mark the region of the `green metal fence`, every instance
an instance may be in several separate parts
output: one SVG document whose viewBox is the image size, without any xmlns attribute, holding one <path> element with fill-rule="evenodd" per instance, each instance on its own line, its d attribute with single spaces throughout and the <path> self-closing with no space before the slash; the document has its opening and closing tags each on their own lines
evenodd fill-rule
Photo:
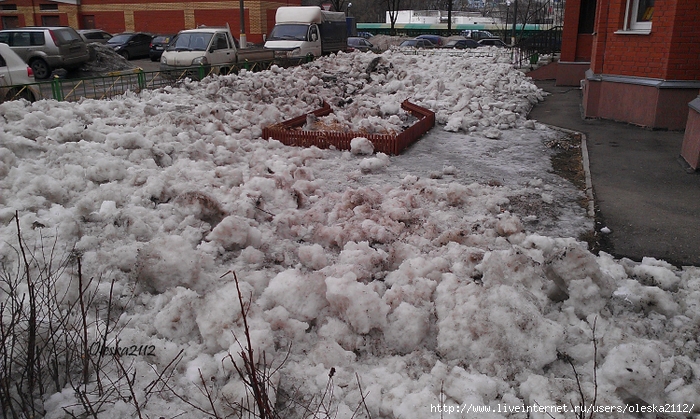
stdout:
<svg viewBox="0 0 700 419">
<path fill-rule="evenodd" d="M 196 66 L 163 71 L 146 72 L 139 68 L 131 70 L 110 73 L 100 76 L 76 79 L 55 78 L 51 80 L 27 85 L 3 87 L 1 101 L 24 98 L 30 100 L 33 96 L 36 100 L 45 99 L 52 99 L 60 101 L 77 101 L 82 98 L 93 99 L 109 99 L 123 94 L 128 91 L 137 92 L 146 89 L 153 89 L 176 85 L 186 79 L 201 80 L 213 74 L 226 75 L 232 73 L 237 73 L 243 69 L 250 71 L 260 71 L 268 69 L 273 65 L 286 66 L 298 65 L 303 61 L 274 62 L 267 61 L 263 62 L 243 62 L 227 66 Z"/>
</svg>

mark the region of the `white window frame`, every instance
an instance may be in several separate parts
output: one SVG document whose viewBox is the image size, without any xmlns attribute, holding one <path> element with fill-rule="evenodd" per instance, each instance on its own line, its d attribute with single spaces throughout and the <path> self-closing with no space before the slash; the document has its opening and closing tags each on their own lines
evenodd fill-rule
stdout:
<svg viewBox="0 0 700 419">
<path fill-rule="evenodd" d="M 640 0 L 627 0 L 627 5 L 626 5 L 624 22 L 623 27 L 623 31 L 628 32 L 637 32 L 650 33 L 652 25 L 652 21 L 638 21 L 637 19 L 639 8 Z"/>
</svg>

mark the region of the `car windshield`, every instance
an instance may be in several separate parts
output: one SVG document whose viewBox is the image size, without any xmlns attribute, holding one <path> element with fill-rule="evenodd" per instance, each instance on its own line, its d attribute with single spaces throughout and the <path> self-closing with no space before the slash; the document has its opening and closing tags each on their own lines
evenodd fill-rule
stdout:
<svg viewBox="0 0 700 419">
<path fill-rule="evenodd" d="M 407 41 L 403 41 L 400 45 L 402 47 L 413 47 L 417 45 L 417 41 L 415 40 L 405 40 Z"/>
<path fill-rule="evenodd" d="M 212 33 L 202 32 L 192 32 L 188 33 L 182 33 L 178 35 L 172 40 L 168 49 L 170 51 L 205 51 L 213 35 Z"/>
<path fill-rule="evenodd" d="M 284 25 L 275 25 L 268 39 L 269 40 L 298 40 L 302 41 L 306 40 L 307 35 L 308 31 L 308 25 L 302 24 L 286 24 Z"/>
</svg>

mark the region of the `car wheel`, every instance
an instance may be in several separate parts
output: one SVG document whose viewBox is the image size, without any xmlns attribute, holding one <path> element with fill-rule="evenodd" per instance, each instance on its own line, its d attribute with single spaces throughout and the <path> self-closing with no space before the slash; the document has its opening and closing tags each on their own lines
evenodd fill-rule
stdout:
<svg viewBox="0 0 700 419">
<path fill-rule="evenodd" d="M 29 64 L 32 70 L 36 79 L 46 79 L 50 77 L 51 71 L 48 65 L 44 60 L 40 59 L 35 59 Z"/>
<path fill-rule="evenodd" d="M 128 60 L 130 59 L 130 55 L 129 55 L 128 51 L 122 50 L 124 51 L 120 51 L 119 54 L 120 55 L 126 60 Z"/>
<path fill-rule="evenodd" d="M 36 98 L 30 90 L 26 88 L 20 89 L 14 88 L 8 92 L 6 96 L 5 100 L 9 101 L 10 100 L 24 99 L 30 102 L 35 102 Z"/>
</svg>

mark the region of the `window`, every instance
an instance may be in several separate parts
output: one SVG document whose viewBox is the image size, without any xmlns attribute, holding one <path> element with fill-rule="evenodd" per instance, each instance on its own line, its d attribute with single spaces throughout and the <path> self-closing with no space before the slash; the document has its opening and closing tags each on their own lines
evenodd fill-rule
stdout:
<svg viewBox="0 0 700 419">
<path fill-rule="evenodd" d="M 20 27 L 19 21 L 19 17 L 17 16 L 2 16 L 1 19 L 2 25 L 2 29 L 12 29 Z"/>
<path fill-rule="evenodd" d="M 56 4 L 40 4 L 39 6 L 39 10 L 42 11 L 58 11 L 58 5 Z"/>
<path fill-rule="evenodd" d="M 654 6 L 654 0 L 627 0 L 627 5 L 623 31 L 630 31 L 649 32 L 651 29 Z"/>
<path fill-rule="evenodd" d="M 43 15 L 45 16 L 41 16 L 42 27 L 43 26 L 60 26 L 60 20 L 59 16 L 47 15 Z"/>
<path fill-rule="evenodd" d="M 215 41 L 211 44 L 213 45 L 215 50 L 226 49 L 228 48 L 228 45 L 225 34 L 216 34 L 214 40 Z"/>
</svg>

